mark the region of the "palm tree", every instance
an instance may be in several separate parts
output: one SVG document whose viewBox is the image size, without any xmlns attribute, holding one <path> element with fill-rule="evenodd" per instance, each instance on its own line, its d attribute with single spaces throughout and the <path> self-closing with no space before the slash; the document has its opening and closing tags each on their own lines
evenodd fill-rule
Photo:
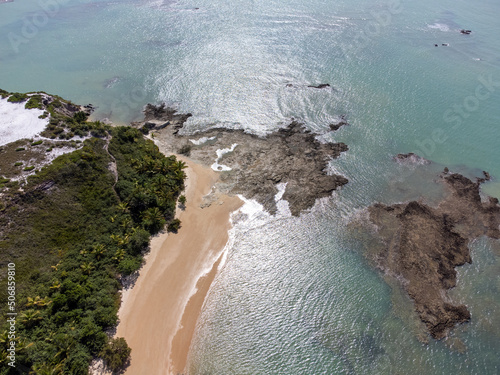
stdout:
<svg viewBox="0 0 500 375">
<path fill-rule="evenodd" d="M 57 271 L 59 266 L 60 266 L 61 262 L 60 262 L 54 266 L 51 266 L 51 268 L 55 271 Z"/>
<path fill-rule="evenodd" d="M 50 288 L 51 289 L 59 289 L 61 287 L 61 283 L 57 280 L 56 281 L 55 280 Z"/>
<path fill-rule="evenodd" d="M 129 208 L 127 203 L 125 202 L 120 202 L 117 206 L 118 209 L 124 213 L 128 212 Z"/>
<path fill-rule="evenodd" d="M 21 322 L 28 327 L 30 327 L 43 318 L 44 317 L 40 316 L 40 312 L 32 309 L 23 312 L 20 317 L 21 317 Z"/>
<path fill-rule="evenodd" d="M 120 262 L 124 257 L 126 253 L 124 252 L 126 251 L 120 248 L 115 253 L 115 257 L 114 255 L 113 260 L 117 260 L 115 261 Z"/>
<path fill-rule="evenodd" d="M 94 245 L 92 252 L 92 255 L 93 253 L 96 257 L 99 261 L 104 254 L 106 250 L 106 249 L 105 245 L 101 244 L 97 244 L 99 245 Z"/>
<path fill-rule="evenodd" d="M 44 299 L 40 298 L 40 296 L 36 296 L 35 298 L 27 297 L 28 302 L 27 302 L 26 306 L 29 307 L 37 306 L 38 307 L 44 307 L 48 305 L 53 302 L 46 296 Z"/>
<path fill-rule="evenodd" d="M 132 223 L 132 222 L 131 218 L 127 216 L 122 222 L 121 225 L 122 228 L 126 230 Z"/>
<path fill-rule="evenodd" d="M 90 275 L 91 271 L 95 268 L 92 263 L 93 262 L 85 262 L 87 263 L 83 263 L 80 267 L 82 270 L 82 272 L 88 274 L 86 275 Z"/>
<path fill-rule="evenodd" d="M 162 228 L 165 223 L 165 221 L 164 217 L 162 213 L 158 207 L 153 207 L 155 208 L 150 208 L 145 211 L 142 216 L 143 224 L 147 227 L 151 228 L 154 232 Z"/>
<path fill-rule="evenodd" d="M 64 364 L 62 363 L 55 364 L 49 363 L 45 363 L 44 361 L 44 363 L 37 365 L 33 365 L 33 370 L 34 371 L 29 374 L 42 375 L 57 375 L 62 374 Z"/>
</svg>

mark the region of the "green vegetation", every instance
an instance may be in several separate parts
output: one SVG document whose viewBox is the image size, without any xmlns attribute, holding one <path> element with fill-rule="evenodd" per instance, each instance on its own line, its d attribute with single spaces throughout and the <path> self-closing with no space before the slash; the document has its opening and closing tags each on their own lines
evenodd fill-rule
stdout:
<svg viewBox="0 0 500 375">
<path fill-rule="evenodd" d="M 20 103 L 25 101 L 28 97 L 28 95 L 27 94 L 17 93 L 12 93 L 12 95 L 8 98 L 8 102 L 16 103 Z"/>
<path fill-rule="evenodd" d="M 17 162 L 13 165 L 16 166 L 22 166 L 23 164 L 23 162 Z"/>
<path fill-rule="evenodd" d="M 73 118 L 58 116 L 56 127 L 76 128 L 96 135 L 84 142 L 81 149 L 61 156 L 29 178 L 23 192 L 11 193 L 0 198 L 0 264 L 4 270 L 8 262 L 16 263 L 17 362 L 17 368 L 29 368 L 36 374 L 87 374 L 89 364 L 93 357 L 102 357 L 111 370 L 117 371 L 127 364 L 130 350 L 124 339 L 110 340 L 105 332 L 116 325 L 119 305 L 120 278 L 139 269 L 151 235 L 163 229 L 165 225 L 179 227 L 181 222 L 174 218 L 176 201 L 184 187 L 184 163 L 173 157 L 165 157 L 151 141 L 145 139 L 139 130 L 128 127 L 111 128 L 101 123 L 85 123 L 80 115 Z M 8 339 L 0 341 L 0 375 L 17 374 L 15 370 L 6 365 Z M 7 294 L 0 292 L 0 314 L 5 315 L 7 304 Z M 116 161 L 118 180 L 107 167 Z M 0 338 L 5 336 L 8 328 L 2 320 L 0 328 Z M 7 291 L 5 277 L 0 283 L 0 290 Z"/>
<path fill-rule="evenodd" d="M 8 95 L 9 97 L 10 93 L 2 89 L 0 89 L 0 96 L 3 98 L 1 99 L 5 99 Z"/>
<path fill-rule="evenodd" d="M 130 356 L 131 350 L 128 346 L 126 342 L 123 338 L 118 338 L 109 340 L 109 342 L 105 344 L 103 349 L 99 355 L 104 361 L 108 368 L 117 373 L 121 368 L 122 369 L 126 366 Z"/>
<path fill-rule="evenodd" d="M 31 146 L 41 145 L 43 142 L 43 140 L 41 140 L 31 143 Z"/>
<path fill-rule="evenodd" d="M 183 206 L 185 206 L 187 200 L 185 196 L 184 195 L 180 195 L 182 196 L 179 196 L 179 203 Z"/>
<path fill-rule="evenodd" d="M 30 167 L 26 167 L 22 170 L 27 171 L 31 171 L 36 168 L 33 166 L 28 166 Z"/>
<path fill-rule="evenodd" d="M 38 94 L 34 95 L 32 95 L 28 101 L 25 106 L 26 109 L 32 109 L 36 108 L 39 109 L 43 109 L 42 98 L 42 96 Z"/>
<path fill-rule="evenodd" d="M 18 149 L 17 147 L 15 151 L 18 152 L 23 151 L 26 149 L 23 147 L 19 147 Z"/>
<path fill-rule="evenodd" d="M 178 219 L 173 219 L 169 225 L 168 224 L 167 230 L 170 232 L 177 233 L 180 228 L 181 224 L 181 221 Z"/>
</svg>

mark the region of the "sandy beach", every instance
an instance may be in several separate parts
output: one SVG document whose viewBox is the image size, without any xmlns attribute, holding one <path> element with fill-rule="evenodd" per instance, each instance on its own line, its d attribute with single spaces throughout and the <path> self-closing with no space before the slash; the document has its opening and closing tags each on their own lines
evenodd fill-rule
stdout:
<svg viewBox="0 0 500 375">
<path fill-rule="evenodd" d="M 239 208 L 242 203 L 237 197 L 220 196 L 209 207 L 201 208 L 203 197 L 209 193 L 219 175 L 212 170 L 183 158 L 187 165 L 186 195 L 187 199 L 186 210 L 178 210 L 178 216 L 183 224 L 177 234 L 161 234 L 152 240 L 151 251 L 134 287 L 124 292 L 119 313 L 120 322 L 117 328 L 117 337 L 124 337 L 132 349 L 131 363 L 126 372 L 127 375 L 152 374 L 181 374 L 185 372 L 186 361 L 195 326 L 210 286 L 216 275 L 224 247 L 228 240 L 229 220 L 231 212 Z"/>
</svg>

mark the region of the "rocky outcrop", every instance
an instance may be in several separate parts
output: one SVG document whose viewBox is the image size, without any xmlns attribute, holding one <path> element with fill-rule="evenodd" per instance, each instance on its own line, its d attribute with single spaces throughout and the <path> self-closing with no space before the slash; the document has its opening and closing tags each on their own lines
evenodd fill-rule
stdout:
<svg viewBox="0 0 500 375">
<path fill-rule="evenodd" d="M 445 337 L 448 330 L 457 324 L 469 321 L 471 317 L 466 306 L 454 304 L 447 296 L 446 291 L 457 284 L 455 267 L 472 262 L 468 246 L 469 241 L 483 235 L 496 239 L 500 239 L 500 207 L 496 198 L 489 198 L 485 203 L 480 198 L 480 182 L 474 182 L 461 175 L 442 173 L 442 180 L 450 190 L 450 194 L 436 209 L 416 201 L 388 206 L 381 204 L 376 204 L 369 208 L 370 219 L 378 228 L 377 233 L 386 245 L 374 255 L 374 259 L 379 267 L 386 273 L 398 279 L 415 303 L 415 308 L 420 318 L 426 325 L 431 336 L 437 339 Z"/>
<path fill-rule="evenodd" d="M 349 124 L 347 121 L 347 117 L 346 115 L 342 115 L 341 114 L 340 119 L 337 123 L 333 123 L 329 125 L 330 130 L 335 131 L 339 129 L 341 127 Z"/>
<path fill-rule="evenodd" d="M 401 164 L 428 164 L 431 162 L 426 159 L 414 153 L 400 154 L 402 153 L 398 154 L 394 157 L 395 161 Z"/>
<path fill-rule="evenodd" d="M 308 85 L 309 88 L 315 88 L 319 89 L 332 87 L 331 86 L 331 85 L 327 83 L 322 83 L 324 84 L 314 85 Z"/>
<path fill-rule="evenodd" d="M 303 125 L 294 121 L 286 127 L 262 137 L 239 130 L 220 128 L 211 129 L 191 135 L 183 135 L 179 133 L 190 114 L 185 115 L 179 114 L 163 105 L 158 107 L 147 105 L 145 122 L 134 124 L 139 127 L 147 126 L 151 130 L 156 131 L 155 138 L 173 152 L 188 155 L 191 159 L 213 168 L 221 173 L 217 188 L 223 192 L 231 194 L 241 194 L 247 198 L 257 200 L 269 213 L 274 214 L 277 210 L 275 197 L 278 192 L 277 183 L 287 183 L 282 199 L 287 200 L 292 214 L 297 216 L 302 211 L 312 207 L 317 198 L 330 196 L 334 190 L 349 182 L 344 176 L 327 173 L 328 162 L 349 149 L 344 143 L 320 143 L 310 131 L 304 129 Z"/>
</svg>

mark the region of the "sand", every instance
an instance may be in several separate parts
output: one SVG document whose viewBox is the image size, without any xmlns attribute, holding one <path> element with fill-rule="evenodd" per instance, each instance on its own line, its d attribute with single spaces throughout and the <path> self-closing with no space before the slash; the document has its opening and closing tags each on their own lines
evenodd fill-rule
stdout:
<svg viewBox="0 0 500 375">
<path fill-rule="evenodd" d="M 222 195 L 208 207 L 200 208 L 203 197 L 208 194 L 218 177 L 218 173 L 188 160 L 182 159 L 188 164 L 186 187 L 187 206 L 185 210 L 177 213 L 183 224 L 177 234 L 161 234 L 152 240 L 151 251 L 134 287 L 123 294 L 122 303 L 119 313 L 120 322 L 117 328 L 116 336 L 125 338 L 132 349 L 131 362 L 125 374 L 129 375 L 150 374 L 181 374 L 185 372 L 187 356 L 197 321 L 210 286 L 217 273 L 218 267 L 228 236 L 230 213 L 238 209 L 242 204 L 239 198 Z"/>
<path fill-rule="evenodd" d="M 45 112 L 39 109 L 25 109 L 26 102 L 20 103 L 10 103 L 7 98 L 3 99 L 0 98 L 0 146 L 25 138 L 31 138 L 44 130 L 46 126 L 49 122 L 49 118 L 41 119 L 38 117 Z"/>
</svg>

